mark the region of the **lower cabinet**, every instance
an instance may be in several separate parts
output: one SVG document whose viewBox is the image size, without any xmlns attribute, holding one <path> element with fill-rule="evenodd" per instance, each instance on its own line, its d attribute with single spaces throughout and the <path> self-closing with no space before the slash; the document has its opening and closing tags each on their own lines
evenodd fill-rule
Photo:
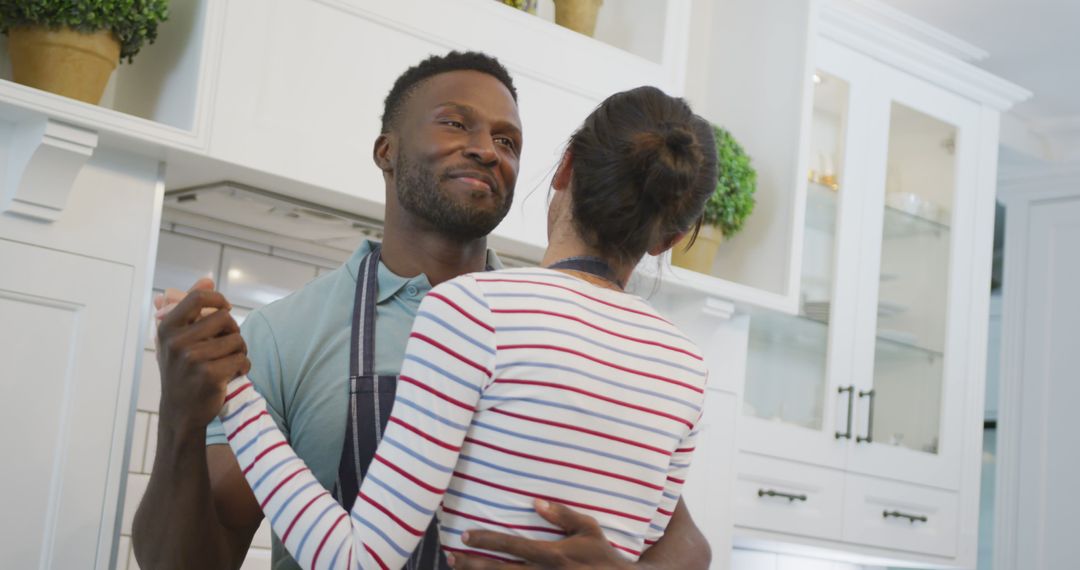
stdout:
<svg viewBox="0 0 1080 570">
<path fill-rule="evenodd" d="M 789 544 L 793 542 L 897 563 L 914 562 L 951 566 L 959 552 L 959 520 L 960 498 L 957 492 L 894 481 L 739 451 L 736 460 L 733 506 L 736 542 L 742 534 L 751 535 L 754 540 Z"/>
</svg>

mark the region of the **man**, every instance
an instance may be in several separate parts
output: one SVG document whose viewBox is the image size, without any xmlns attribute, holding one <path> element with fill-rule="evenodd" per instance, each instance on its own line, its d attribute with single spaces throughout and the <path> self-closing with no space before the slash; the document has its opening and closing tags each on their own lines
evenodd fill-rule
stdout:
<svg viewBox="0 0 1080 570">
<path fill-rule="evenodd" d="M 364 243 L 344 266 L 307 285 L 299 292 L 249 315 L 242 332 L 228 313 L 229 305 L 208 280 L 201 281 L 160 321 L 159 336 L 162 395 L 157 454 L 152 476 L 133 523 L 133 540 L 137 558 L 142 568 L 239 568 L 263 515 L 220 426 L 214 419 L 224 400 L 227 381 L 246 372 L 268 401 L 268 411 L 320 482 L 348 509 L 375 449 L 390 408 L 406 342 L 420 299 L 436 283 L 499 264 L 486 248 L 486 237 L 506 215 L 513 197 L 522 143 L 515 88 L 508 73 L 496 60 L 478 53 L 453 53 L 423 61 L 400 76 L 386 99 L 381 136 L 376 139 L 372 157 L 384 176 L 386 196 L 383 244 Z M 567 539 L 551 542 L 534 541 L 487 531 L 470 532 L 466 542 L 470 547 L 502 551 L 550 568 L 627 566 L 608 543 L 593 519 L 558 505 L 540 505 L 540 515 L 567 530 Z M 709 549 L 681 502 L 663 539 L 647 551 L 639 564 L 686 568 L 708 566 Z M 445 567 L 434 522 L 408 565 L 413 568 Z M 451 562 L 455 568 L 495 568 L 503 565 L 478 555 L 456 554 Z M 274 569 L 297 568 L 275 537 Z"/>
</svg>

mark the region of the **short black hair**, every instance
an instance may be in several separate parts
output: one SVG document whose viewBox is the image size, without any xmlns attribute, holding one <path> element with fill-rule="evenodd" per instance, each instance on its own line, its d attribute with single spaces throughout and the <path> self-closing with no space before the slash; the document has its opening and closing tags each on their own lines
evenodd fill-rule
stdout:
<svg viewBox="0 0 1080 570">
<path fill-rule="evenodd" d="M 410 68 L 398 77 L 385 100 L 381 128 L 383 133 L 389 132 L 396 122 L 406 102 L 416 88 L 424 81 L 436 75 L 447 72 L 469 70 L 485 73 L 499 80 L 509 91 L 513 99 L 517 103 L 517 93 L 509 73 L 503 65 L 495 58 L 479 52 L 469 51 L 462 52 L 452 51 L 444 55 L 431 56 Z"/>
</svg>

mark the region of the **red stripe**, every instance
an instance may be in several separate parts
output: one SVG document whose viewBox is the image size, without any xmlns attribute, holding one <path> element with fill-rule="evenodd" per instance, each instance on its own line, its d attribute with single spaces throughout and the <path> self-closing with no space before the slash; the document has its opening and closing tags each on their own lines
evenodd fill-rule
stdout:
<svg viewBox="0 0 1080 570">
<path fill-rule="evenodd" d="M 703 394 L 704 388 L 697 387 L 687 383 L 665 377 L 618 365 L 586 354 L 582 352 L 567 348 L 553 345 L 537 344 L 517 344 L 515 345 L 501 345 L 497 346 L 497 350 L 531 349 L 541 349 L 557 351 L 576 355 L 596 363 L 625 372 L 661 381 L 675 385 Z"/>
<path fill-rule="evenodd" d="M 432 486 L 420 480 L 384 458 L 377 453 L 374 457 L 375 460 L 386 465 L 403 477 L 412 482 L 416 485 L 434 494 L 441 496 L 445 491 Z"/>
<path fill-rule="evenodd" d="M 329 529 L 319 544 L 312 559 L 311 568 L 317 568 L 317 560 L 325 544 L 332 532 L 345 516 L 348 516 L 343 512 Z"/>
<path fill-rule="evenodd" d="M 366 544 L 363 545 L 365 549 L 374 559 L 378 563 L 381 570 L 389 570 L 389 568 L 372 548 Z M 350 548 L 350 561 L 351 559 L 351 546 Z"/>
<path fill-rule="evenodd" d="M 632 309 L 602 300 L 583 293 L 575 289 L 559 285 L 540 281 L 528 280 L 481 278 L 475 278 L 479 282 L 503 282 L 527 284 L 534 284 L 566 290 L 570 292 L 598 303 L 620 310 L 653 319 L 670 324 L 668 321 L 657 315 Z"/>
<path fill-rule="evenodd" d="M 542 457 L 515 451 L 501 447 L 466 436 L 465 441 L 478 445 L 489 448 L 514 456 L 557 465 L 613 478 L 625 481 L 655 490 L 663 490 L 663 486 L 659 485 L 655 485 L 644 481 L 620 474 L 549 458 Z"/>
<path fill-rule="evenodd" d="M 289 475 L 277 484 L 274 488 L 266 497 L 260 505 L 260 508 L 264 510 L 269 502 L 279 489 L 285 485 L 290 480 L 298 474 L 306 470 L 306 467 L 301 466 L 300 468 Z"/>
<path fill-rule="evenodd" d="M 650 546 L 656 543 L 658 541 L 654 540 L 646 539 L 644 542 L 645 545 L 650 545 Z"/>
<path fill-rule="evenodd" d="M 641 556 L 641 551 L 634 550 L 630 548 L 618 545 L 618 544 L 609 541 L 610 545 L 615 548 L 629 553 L 636 556 Z"/>
<path fill-rule="evenodd" d="M 432 345 L 451 356 L 483 373 L 486 377 L 490 377 L 491 373 L 488 369 L 464 356 L 443 344 L 421 333 L 416 332 L 412 332 L 409 338 L 416 338 Z"/>
<path fill-rule="evenodd" d="M 510 563 L 520 563 L 520 561 L 515 559 L 507 558 L 476 550 L 457 548 L 444 545 L 443 544 L 442 549 L 447 552 L 457 553 L 461 553 L 473 556 L 477 556 Z"/>
<path fill-rule="evenodd" d="M 460 452 L 460 447 L 454 446 L 438 439 L 394 416 L 391 416 L 388 422 L 398 424 L 419 436 L 438 446 L 453 452 Z"/>
<path fill-rule="evenodd" d="M 259 418 L 269 414 L 264 410 L 252 418 L 251 418 L 246 421 L 230 434 L 226 437 L 230 441 L 245 428 L 259 419 Z"/>
<path fill-rule="evenodd" d="M 548 382 L 538 381 L 500 378 L 494 381 L 497 383 L 531 385 L 541 386 L 578 393 L 589 397 L 632 409 L 666 418 L 683 424 L 692 429 L 694 424 L 690 421 L 675 415 L 615 399 L 575 387 Z"/>
<path fill-rule="evenodd" d="M 324 495 L 328 495 L 330 493 L 324 492 L 318 494 L 311 498 L 307 504 L 297 513 L 287 528 L 286 532 L 282 535 L 281 540 L 282 544 L 285 544 L 290 533 L 305 511 L 319 498 Z"/>
<path fill-rule="evenodd" d="M 534 422 L 580 432 L 623 443 L 658 453 L 665 456 L 670 456 L 671 452 L 641 443 L 596 431 L 567 424 L 522 415 L 496 408 L 490 408 L 489 411 L 528 421 Z"/>
<path fill-rule="evenodd" d="M 673 513 L 672 511 L 668 511 L 658 507 L 656 511 L 668 517 L 672 517 Z"/>
<path fill-rule="evenodd" d="M 286 445 L 286 441 L 283 441 L 272 445 L 257 455 L 248 467 L 243 470 L 243 474 L 246 476 L 248 472 L 252 469 L 259 460 L 272 451 L 277 448 Z"/>
<path fill-rule="evenodd" d="M 248 382 L 239 388 L 238 388 L 226 396 L 225 403 L 227 403 L 237 395 L 247 389 L 252 387 L 252 383 Z"/>
<path fill-rule="evenodd" d="M 518 525 L 506 523 L 474 515 L 444 506 L 442 508 L 443 512 L 459 516 L 468 519 L 507 528 L 532 531 L 550 533 L 562 536 L 566 535 L 565 531 L 559 529 L 528 525 Z"/>
<path fill-rule="evenodd" d="M 464 316 L 483 328 L 490 332 L 494 332 L 494 328 L 490 325 L 480 320 L 470 313 L 466 311 L 452 300 L 437 292 L 431 292 L 426 296 L 436 298 L 451 306 Z"/>
<path fill-rule="evenodd" d="M 667 480 L 674 482 L 678 484 L 685 484 L 685 480 L 683 479 L 676 478 L 668 475 Z"/>
<path fill-rule="evenodd" d="M 399 380 L 405 381 L 434 395 L 448 402 L 464 409 L 470 412 L 475 412 L 475 408 L 472 406 L 449 396 L 411 377 L 404 375 L 400 375 Z"/>
<path fill-rule="evenodd" d="M 415 536 L 421 536 L 424 532 L 409 525 L 396 516 L 382 505 L 377 502 L 373 499 L 365 494 L 361 492 L 357 495 L 373 506 L 396 523 L 403 529 Z M 315 567 L 313 563 L 311 567 Z"/>
<path fill-rule="evenodd" d="M 508 492 L 533 498 L 537 498 L 570 506 L 609 514 L 628 519 L 648 523 L 652 520 L 647 517 L 643 517 L 603 507 L 577 502 L 570 501 L 560 498 L 541 494 L 533 493 L 494 483 L 469 475 L 459 471 L 455 471 L 453 475 L 456 477 Z"/>
<path fill-rule="evenodd" d="M 697 448 L 693 447 L 688 447 L 684 448 L 678 448 L 674 451 L 677 453 L 685 453 L 692 452 Z"/>
<path fill-rule="evenodd" d="M 606 334 L 641 344 L 649 345 L 680 353 L 699 361 L 704 361 L 701 356 L 684 349 L 658 342 L 623 334 L 601 327 L 586 320 L 575 316 L 557 312 L 544 310 L 508 309 L 493 309 L 492 312 L 502 314 L 539 314 L 561 318 L 574 321 Z"/>
</svg>

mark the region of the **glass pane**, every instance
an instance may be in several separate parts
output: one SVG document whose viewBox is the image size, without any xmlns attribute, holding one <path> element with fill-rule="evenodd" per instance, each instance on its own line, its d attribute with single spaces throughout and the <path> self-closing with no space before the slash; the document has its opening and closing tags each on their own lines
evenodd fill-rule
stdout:
<svg viewBox="0 0 1080 570">
<path fill-rule="evenodd" d="M 939 447 L 947 286 L 950 238 L 949 224 L 954 194 L 956 127 L 894 102 L 891 112 L 874 373 L 873 437 L 875 442 L 936 454 Z"/>
<path fill-rule="evenodd" d="M 764 310 L 755 311 L 751 317 L 747 378 L 743 413 L 814 429 L 822 429 L 824 418 L 824 404 L 827 386 L 827 354 L 833 285 L 836 223 L 848 99 L 848 83 L 836 77 L 819 71 L 815 76 L 815 91 L 810 153 L 811 161 L 807 198 L 801 287 L 802 295 L 799 316 L 791 316 Z"/>
</svg>

